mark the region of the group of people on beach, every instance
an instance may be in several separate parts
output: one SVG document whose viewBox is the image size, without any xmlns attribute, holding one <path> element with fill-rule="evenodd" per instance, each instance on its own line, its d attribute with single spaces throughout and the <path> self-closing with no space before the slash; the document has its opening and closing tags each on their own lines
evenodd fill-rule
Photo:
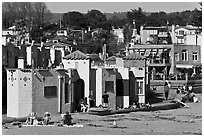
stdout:
<svg viewBox="0 0 204 137">
<path fill-rule="evenodd" d="M 187 101 L 193 102 L 197 102 L 199 101 L 195 96 L 195 94 L 194 94 L 192 85 L 183 84 L 183 86 L 178 86 L 176 90 L 177 97 L 183 102 L 185 103 Z M 171 86 L 171 82 L 165 82 L 164 88 L 165 98 L 167 101 L 168 99 L 168 98 Z"/>
</svg>

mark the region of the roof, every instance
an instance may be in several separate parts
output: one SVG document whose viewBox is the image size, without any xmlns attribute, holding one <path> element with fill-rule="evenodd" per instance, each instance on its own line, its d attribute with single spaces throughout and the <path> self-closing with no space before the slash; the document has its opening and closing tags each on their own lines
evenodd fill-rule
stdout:
<svg viewBox="0 0 204 137">
<path fill-rule="evenodd" d="M 149 26 L 148 27 L 144 27 L 143 30 L 164 30 L 165 29 L 166 31 L 167 27 L 165 26 L 157 27 L 153 27 Z"/>
<path fill-rule="evenodd" d="M 64 57 L 64 59 L 71 60 L 85 60 L 90 59 L 89 56 L 88 56 L 82 52 L 78 50 Z"/>
<path fill-rule="evenodd" d="M 116 61 L 116 57 L 114 56 L 112 56 L 110 57 L 105 61 Z"/>
<path fill-rule="evenodd" d="M 135 52 L 133 53 L 132 53 L 129 55 L 123 58 L 125 60 L 144 60 L 145 58 L 146 57 L 142 56 L 139 54 Z"/>
</svg>

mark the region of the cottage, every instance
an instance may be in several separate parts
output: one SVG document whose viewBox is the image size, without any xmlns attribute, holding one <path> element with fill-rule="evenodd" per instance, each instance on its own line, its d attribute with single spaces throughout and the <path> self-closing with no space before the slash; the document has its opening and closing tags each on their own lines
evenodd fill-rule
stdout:
<svg viewBox="0 0 204 137">
<path fill-rule="evenodd" d="M 74 78 L 73 71 L 72 69 L 67 70 L 63 70 L 57 69 L 58 70 L 38 69 L 7 69 L 7 117 L 26 117 L 29 113 L 34 112 L 38 113 L 39 115 L 43 115 L 46 111 L 53 113 L 53 114 L 64 113 L 67 111 L 71 111 L 72 106 L 71 105 L 71 85 L 72 81 L 71 78 Z"/>
</svg>

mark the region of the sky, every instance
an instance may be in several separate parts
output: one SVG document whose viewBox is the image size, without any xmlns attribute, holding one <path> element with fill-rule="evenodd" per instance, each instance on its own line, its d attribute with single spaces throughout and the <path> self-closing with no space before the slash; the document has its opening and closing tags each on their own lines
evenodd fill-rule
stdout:
<svg viewBox="0 0 204 137">
<path fill-rule="evenodd" d="M 65 13 L 71 11 L 78 11 L 82 13 L 87 13 L 88 10 L 95 9 L 100 11 L 104 13 L 104 12 L 108 13 L 119 12 L 124 12 L 129 11 L 132 9 L 138 9 L 138 7 L 140 7 L 144 10 L 142 11 L 151 12 L 156 12 L 163 11 L 167 13 L 171 12 L 175 12 L 179 11 L 179 12 L 187 10 L 192 10 L 196 8 L 200 8 L 200 6 L 197 1 L 193 2 L 128 2 L 121 1 L 117 2 L 46 2 L 47 6 L 47 7 L 51 12 L 56 13 Z"/>
</svg>

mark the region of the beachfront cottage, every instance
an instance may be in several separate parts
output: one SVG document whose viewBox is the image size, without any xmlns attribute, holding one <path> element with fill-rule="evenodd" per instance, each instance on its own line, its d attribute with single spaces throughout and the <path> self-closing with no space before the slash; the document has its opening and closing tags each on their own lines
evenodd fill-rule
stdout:
<svg viewBox="0 0 204 137">
<path fill-rule="evenodd" d="M 74 70 L 68 69 L 69 70 L 58 69 L 54 70 L 44 69 L 34 69 L 36 70 L 28 69 L 7 69 L 7 117 L 25 117 L 32 112 L 36 112 L 39 115 L 41 115 L 48 111 L 52 114 L 64 113 L 67 111 L 71 111 L 71 93 L 72 89 L 71 88 L 72 82 L 71 78 L 75 79 L 74 78 Z"/>
</svg>

